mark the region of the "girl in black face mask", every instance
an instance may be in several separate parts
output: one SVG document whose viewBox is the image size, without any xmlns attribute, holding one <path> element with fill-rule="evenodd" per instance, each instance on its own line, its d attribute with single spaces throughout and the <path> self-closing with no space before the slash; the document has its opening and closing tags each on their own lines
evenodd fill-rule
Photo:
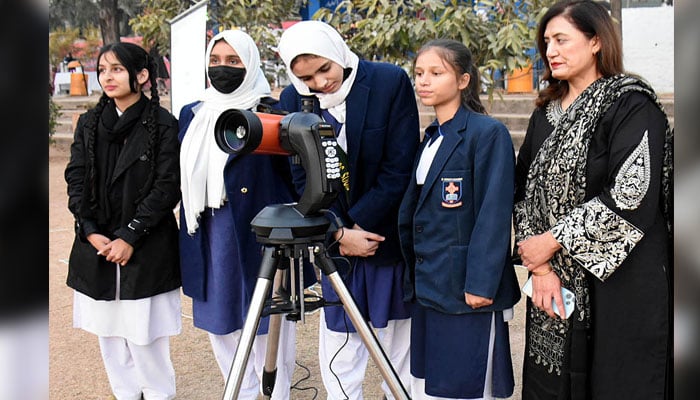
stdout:
<svg viewBox="0 0 700 400">
<path fill-rule="evenodd" d="M 203 100 L 183 107 L 180 113 L 180 139 L 182 143 L 180 157 L 182 201 L 180 220 L 180 249 L 183 289 L 184 293 L 192 298 L 194 326 L 208 331 L 215 356 L 223 376 L 227 378 L 250 301 L 249 294 L 253 292 L 261 258 L 258 244 L 249 223 L 261 209 L 268 205 L 295 201 L 286 157 L 257 155 L 229 156 L 217 147 L 214 136 L 215 123 L 222 112 L 229 109 L 257 110 L 261 104 L 271 104 L 270 87 L 260 67 L 260 56 L 253 40 L 245 32 L 228 30 L 217 34 L 209 43 L 206 55 L 207 73 L 211 86 L 206 89 Z M 294 365 L 295 326 L 293 322 L 283 320 L 277 364 L 278 369 L 273 399 L 288 399 Z M 254 370 L 261 371 L 264 360 L 268 322 L 266 317 L 261 324 L 250 355 L 253 361 L 245 372 L 239 399 L 257 399 L 259 391 L 259 378 Z"/>
</svg>

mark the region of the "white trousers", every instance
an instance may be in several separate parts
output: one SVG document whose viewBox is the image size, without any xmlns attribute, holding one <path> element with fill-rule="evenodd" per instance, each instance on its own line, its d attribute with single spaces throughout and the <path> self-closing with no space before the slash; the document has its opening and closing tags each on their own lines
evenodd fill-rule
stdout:
<svg viewBox="0 0 700 400">
<path fill-rule="evenodd" d="M 276 366 L 277 370 L 275 384 L 271 398 L 273 400 L 286 400 L 290 399 L 291 382 L 295 365 L 295 349 L 296 327 L 295 323 L 282 318 Z M 261 392 L 261 382 L 265 359 L 268 335 L 257 335 L 254 340 L 237 400 L 256 400 Z M 226 335 L 219 335 L 209 334 L 210 340 L 215 357 L 225 382 L 228 378 L 237 347 L 240 341 L 242 330 L 238 330 Z"/>
<path fill-rule="evenodd" d="M 323 309 L 320 315 L 319 340 L 319 365 L 323 382 L 328 395 L 327 400 L 338 400 L 342 399 L 363 400 L 362 385 L 365 375 L 369 353 L 358 333 L 335 332 L 328 329 L 325 320 Z M 375 333 L 383 349 L 405 388 L 410 394 L 410 319 L 388 321 L 387 328 L 375 329 Z M 395 398 L 384 381 L 381 386 L 387 400 Z"/>
<path fill-rule="evenodd" d="M 170 357 L 168 336 L 161 337 L 146 345 L 137 345 L 121 337 L 103 337 L 98 337 L 103 360 L 113 393 L 117 400 L 140 400 L 142 393 L 145 400 L 169 400 L 175 397 L 176 389 L 175 372 Z"/>
</svg>

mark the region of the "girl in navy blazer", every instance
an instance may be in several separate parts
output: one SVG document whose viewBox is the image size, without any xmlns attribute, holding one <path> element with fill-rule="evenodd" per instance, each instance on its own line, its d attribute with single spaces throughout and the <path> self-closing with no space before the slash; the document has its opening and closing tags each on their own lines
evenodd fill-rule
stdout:
<svg viewBox="0 0 700 400">
<path fill-rule="evenodd" d="M 278 47 L 292 84 L 283 91 L 280 97 L 280 106 L 287 111 L 301 111 L 301 96 L 312 96 L 315 104 L 314 111 L 335 127 L 338 142 L 346 156 L 345 193 L 341 193 L 332 208 L 345 226 L 333 234 L 340 246 L 330 246 L 330 252 L 345 256 L 348 262 L 336 262 L 345 283 L 366 320 L 370 321 L 401 380 L 406 384 L 409 377 L 408 364 L 408 349 L 410 322 L 403 298 L 402 284 L 404 267 L 398 241 L 397 218 L 398 207 L 410 176 L 411 166 L 419 141 L 418 113 L 412 86 L 406 73 L 394 65 L 361 61 L 348 47 L 335 29 L 320 21 L 301 21 L 285 31 Z M 368 353 L 357 333 L 341 307 L 324 308 L 320 324 L 319 345 L 320 366 L 323 380 L 330 399 L 360 399 Z M 323 295 L 326 300 L 339 300 L 325 276 L 322 280 Z M 294 172 L 295 182 L 303 182 L 304 171 L 299 167 Z M 393 398 L 387 387 L 382 385 L 387 397 Z"/>
<path fill-rule="evenodd" d="M 228 377 L 252 296 L 261 263 L 261 247 L 251 229 L 250 222 L 261 209 L 270 204 L 287 203 L 295 200 L 286 157 L 261 155 L 229 155 L 218 148 L 214 136 L 215 123 L 223 111 L 230 109 L 255 109 L 270 101 L 270 87 L 260 67 L 259 51 L 251 37 L 240 30 L 224 30 L 212 38 L 206 52 L 207 73 L 211 86 L 205 90 L 203 101 L 186 105 L 180 112 L 180 138 L 182 145 L 180 157 L 182 200 L 180 224 L 180 252 L 184 293 L 192 298 L 194 326 L 207 331 L 219 367 L 224 378 Z M 276 380 L 271 399 L 289 399 L 292 374 L 294 370 L 295 323 L 282 318 Z M 251 351 L 238 399 L 247 400 L 258 398 L 267 342 L 268 318 L 263 318 Z"/>
<path fill-rule="evenodd" d="M 479 98 L 479 75 L 467 46 L 452 40 L 434 40 L 421 47 L 414 63 L 416 93 L 424 105 L 434 107 L 437 119 L 428 127 L 415 164 L 413 174 L 399 211 L 399 228 L 402 249 L 406 259 L 405 287 L 406 299 L 412 302 L 411 359 L 411 390 L 413 399 L 438 398 L 480 399 L 511 396 L 514 385 L 507 321 L 512 317 L 512 308 L 520 296 L 517 280 L 510 259 L 510 239 L 514 186 L 514 151 L 509 132 L 503 124 L 486 115 Z"/>
</svg>

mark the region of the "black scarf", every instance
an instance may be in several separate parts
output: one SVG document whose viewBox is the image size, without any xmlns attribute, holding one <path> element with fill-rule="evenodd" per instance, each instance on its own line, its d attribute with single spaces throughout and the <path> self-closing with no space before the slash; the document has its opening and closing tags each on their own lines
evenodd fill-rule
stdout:
<svg viewBox="0 0 700 400">
<path fill-rule="evenodd" d="M 92 183 L 86 179 L 82 208 L 83 216 L 96 220 L 99 226 L 105 226 L 119 216 L 120 208 L 112 209 L 110 196 L 113 173 L 122 149 L 141 117 L 148 104 L 148 100 L 143 94 L 138 101 L 124 111 L 122 115 L 118 116 L 115 105 L 112 100 L 106 105 L 98 117 L 96 134 L 94 140 L 94 165 L 89 165 L 88 168 L 95 168 L 95 188 L 96 198 L 93 204 L 89 194 L 93 192 Z"/>
</svg>

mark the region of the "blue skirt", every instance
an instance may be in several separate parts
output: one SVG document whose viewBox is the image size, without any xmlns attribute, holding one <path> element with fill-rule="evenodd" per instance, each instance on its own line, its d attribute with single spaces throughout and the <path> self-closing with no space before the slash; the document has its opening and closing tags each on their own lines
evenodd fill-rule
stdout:
<svg viewBox="0 0 700 400">
<path fill-rule="evenodd" d="M 232 218 L 231 202 L 226 201 L 220 210 L 207 208 L 201 214 L 200 227 L 204 236 L 205 247 L 206 275 L 205 280 L 206 294 L 205 301 L 200 301 L 193 299 L 193 317 L 195 326 L 214 334 L 221 335 L 233 332 L 242 328 L 246 318 L 260 265 L 243 265 L 240 261 L 238 243 L 235 239 L 237 235 L 234 222 Z M 258 334 L 267 334 L 269 318 L 261 318 Z M 248 231 L 240 234 L 250 234 Z"/>
<path fill-rule="evenodd" d="M 350 270 L 345 266 L 340 264 L 345 261 L 335 261 L 343 281 L 358 307 L 364 319 L 371 322 L 375 328 L 385 328 L 389 320 L 396 320 L 409 318 L 409 312 L 406 304 L 403 300 L 403 282 L 404 262 L 399 262 L 392 265 L 377 266 L 362 258 L 348 258 L 354 265 Z M 327 306 L 324 310 L 326 322 L 329 329 L 336 332 L 356 332 L 355 328 L 346 314 L 341 304 L 337 306 Z M 322 281 L 323 296 L 326 301 L 335 302 L 340 301 L 335 291 L 332 287 L 327 277 L 323 274 Z"/>
<path fill-rule="evenodd" d="M 411 375 L 417 378 L 425 379 L 425 391 L 427 395 L 450 398 L 483 398 L 492 317 L 495 318 L 495 338 L 492 363 L 492 395 L 501 399 L 513 395 L 514 381 L 507 323 L 503 319 L 503 312 L 472 313 L 455 315 L 444 314 L 416 303 L 411 305 Z"/>
</svg>

